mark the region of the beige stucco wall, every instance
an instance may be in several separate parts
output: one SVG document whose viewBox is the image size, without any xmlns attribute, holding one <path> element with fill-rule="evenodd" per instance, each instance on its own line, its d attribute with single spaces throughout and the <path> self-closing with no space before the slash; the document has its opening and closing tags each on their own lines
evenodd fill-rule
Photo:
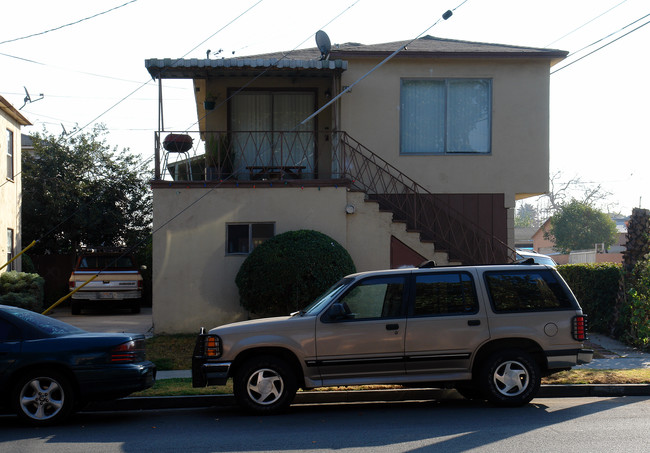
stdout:
<svg viewBox="0 0 650 453">
<path fill-rule="evenodd" d="M 418 233 L 406 232 L 404 224 L 392 223 L 392 214 L 379 211 L 377 204 L 365 202 L 363 194 L 333 187 L 277 188 L 272 189 L 250 188 L 170 188 L 154 188 L 154 199 L 153 310 L 154 329 L 156 333 L 196 332 L 202 325 L 207 328 L 247 318 L 248 314 L 240 307 L 235 277 L 246 256 L 225 254 L 226 224 L 232 222 L 275 222 L 275 234 L 298 229 L 314 229 L 330 236 L 348 250 L 358 271 L 390 267 L 390 236 L 394 235 L 423 255 L 444 263 L 445 257 L 434 255 L 433 244 L 420 242 Z M 345 214 L 347 204 L 355 207 L 355 214 Z"/>
<path fill-rule="evenodd" d="M 7 228 L 14 229 L 14 254 L 21 250 L 20 214 L 21 210 L 21 156 L 20 148 L 21 140 L 21 127 L 14 121 L 5 115 L 3 110 L 0 110 L 0 180 L 3 184 L 0 184 L 0 260 L 4 265 L 7 255 Z M 14 149 L 14 178 L 7 178 L 7 130 L 13 131 Z M 14 263 L 17 270 L 21 270 L 21 260 L 19 257 Z"/>
<path fill-rule="evenodd" d="M 342 188 L 288 188 L 266 189 L 241 188 L 219 189 L 179 189 L 154 189 L 154 229 L 162 228 L 154 234 L 153 289 L 153 319 L 156 333 L 169 332 L 193 332 L 201 326 L 209 327 L 246 318 L 247 314 L 239 306 L 235 277 L 246 256 L 225 254 L 226 224 L 230 222 L 275 222 L 275 234 L 297 229 L 316 229 L 332 237 L 345 246 L 346 240 L 345 216 L 346 190 Z M 166 226 L 162 225 L 175 216 Z"/>
<path fill-rule="evenodd" d="M 506 193 L 506 199 L 513 199 L 517 193 L 540 194 L 548 190 L 549 140 L 549 62 L 545 60 L 484 60 L 480 59 L 428 60 L 402 58 L 391 60 L 341 97 L 341 127 L 357 140 L 434 193 Z M 492 152 L 488 155 L 457 155 L 399 156 L 400 95 L 400 80 L 404 78 L 492 78 Z M 375 59 L 350 61 L 349 68 L 342 76 L 342 86 L 350 85 L 380 61 Z"/>
</svg>

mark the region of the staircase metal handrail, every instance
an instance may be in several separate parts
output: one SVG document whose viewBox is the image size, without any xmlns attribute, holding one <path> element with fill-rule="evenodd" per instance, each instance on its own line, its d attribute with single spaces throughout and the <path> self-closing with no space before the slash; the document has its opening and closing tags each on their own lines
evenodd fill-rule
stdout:
<svg viewBox="0 0 650 453">
<path fill-rule="evenodd" d="M 512 262 L 516 252 L 502 241 L 486 231 L 473 221 L 453 207 L 439 198 L 395 167 L 344 132 L 335 132 L 333 136 L 335 172 L 351 181 L 352 187 L 366 193 L 369 199 L 374 199 L 379 202 L 380 207 L 388 208 L 398 220 L 406 221 L 408 227 L 421 232 L 421 238 L 432 240 L 436 248 L 442 247 L 450 254 L 450 258 L 458 259 L 465 264 L 491 264 Z"/>
</svg>

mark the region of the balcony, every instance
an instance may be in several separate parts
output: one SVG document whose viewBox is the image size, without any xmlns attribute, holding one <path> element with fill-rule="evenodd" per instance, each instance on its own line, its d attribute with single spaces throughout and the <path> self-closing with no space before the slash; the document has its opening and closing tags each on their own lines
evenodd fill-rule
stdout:
<svg viewBox="0 0 650 453">
<path fill-rule="evenodd" d="M 183 182 L 211 181 L 219 183 L 248 183 L 258 181 L 309 181 L 324 179 L 337 179 L 343 176 L 342 171 L 336 167 L 338 151 L 332 145 L 332 132 L 303 131 L 291 132 L 267 131 L 247 131 L 229 132 L 219 131 L 197 132 L 183 132 L 167 131 L 155 133 L 156 156 L 155 181 L 161 180 Z"/>
</svg>

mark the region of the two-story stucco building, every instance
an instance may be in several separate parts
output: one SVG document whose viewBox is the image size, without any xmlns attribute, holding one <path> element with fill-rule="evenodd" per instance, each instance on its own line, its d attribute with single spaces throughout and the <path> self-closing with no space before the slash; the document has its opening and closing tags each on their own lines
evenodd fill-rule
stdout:
<svg viewBox="0 0 650 453">
<path fill-rule="evenodd" d="M 0 153 L 2 160 L 0 166 L 0 232 L 4 240 L 0 240 L 1 264 L 8 263 L 21 248 L 21 233 L 20 226 L 22 185 L 20 175 L 21 171 L 21 127 L 31 125 L 27 119 L 4 98 L 0 95 Z M 21 270 L 21 260 L 19 258 L 2 270 Z"/>
<path fill-rule="evenodd" d="M 317 49 L 230 59 L 149 59 L 144 66 L 160 84 L 161 128 L 156 134 L 156 174 L 154 182 L 153 309 L 156 332 L 181 332 L 243 319 L 248 315 L 240 308 L 235 277 L 243 261 L 257 243 L 288 230 L 315 229 L 332 237 L 349 251 L 359 271 L 416 264 L 430 258 L 440 264 L 507 262 L 514 248 L 513 213 L 516 200 L 548 191 L 549 143 L 549 68 L 567 55 L 563 51 L 439 39 L 428 36 L 414 41 L 372 45 L 350 44 L 335 46 L 325 60 Z M 164 79 L 193 79 L 198 121 L 197 131 L 166 131 L 162 120 Z M 385 58 L 408 43 L 396 56 L 380 65 Z"/>
</svg>

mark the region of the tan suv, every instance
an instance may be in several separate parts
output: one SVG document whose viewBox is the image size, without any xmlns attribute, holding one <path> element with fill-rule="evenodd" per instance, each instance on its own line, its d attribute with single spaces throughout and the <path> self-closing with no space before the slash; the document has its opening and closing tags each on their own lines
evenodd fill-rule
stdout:
<svg viewBox="0 0 650 453">
<path fill-rule="evenodd" d="M 582 345 L 586 337 L 586 318 L 572 292 L 557 271 L 549 266 L 533 264 L 416 268 L 359 273 L 345 277 L 305 309 L 290 316 L 247 321 L 220 326 L 198 336 L 193 358 L 192 374 L 194 387 L 223 384 L 232 376 L 236 401 L 247 410 L 258 413 L 273 413 L 290 406 L 297 388 L 370 384 L 395 384 L 431 387 L 454 387 L 467 398 L 485 399 L 501 405 L 514 406 L 526 404 L 537 394 L 542 377 L 592 360 L 593 352 Z"/>
</svg>

